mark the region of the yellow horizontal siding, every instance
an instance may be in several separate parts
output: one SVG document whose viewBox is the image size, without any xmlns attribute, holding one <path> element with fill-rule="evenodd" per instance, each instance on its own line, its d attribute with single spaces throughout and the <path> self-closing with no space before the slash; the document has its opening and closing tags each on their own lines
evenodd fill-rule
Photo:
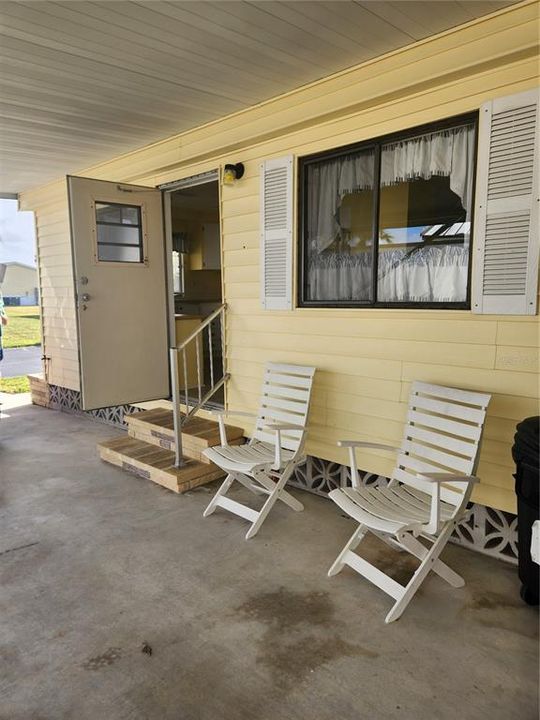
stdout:
<svg viewBox="0 0 540 720">
<path fill-rule="evenodd" d="M 85 176 L 152 186 L 222 166 L 224 162 L 242 160 L 246 169 L 243 180 L 231 187 L 222 187 L 223 280 L 227 311 L 227 367 L 232 376 L 227 393 L 229 406 L 239 409 L 256 409 L 263 366 L 269 360 L 315 365 L 317 369 L 307 449 L 310 454 L 344 463 L 347 455 L 335 445 L 343 437 L 399 442 L 411 382 L 418 379 L 492 393 L 479 469 L 482 482 L 475 490 L 474 500 L 498 508 L 515 511 L 510 449 L 517 420 L 538 412 L 538 317 L 477 316 L 469 312 L 366 309 L 296 309 L 290 312 L 264 312 L 259 303 L 259 162 L 291 152 L 296 157 L 352 143 L 479 108 L 485 100 L 525 90 L 538 84 L 538 3 L 526 2 L 369 62 L 237 114 L 77 173 Z M 46 347 L 53 355 L 51 382 L 78 388 L 75 322 L 65 187 L 64 181 L 24 194 L 21 206 L 37 211 Z M 361 466 L 372 473 L 391 473 L 392 455 L 368 451 L 362 457 Z"/>
<path fill-rule="evenodd" d="M 48 359 L 43 363 L 48 383 L 72 389 L 79 390 L 79 368 L 74 293 L 74 288 L 66 182 L 62 180 L 43 189 L 37 205 L 33 208 L 36 212 L 36 230 L 42 316 L 43 355 Z M 25 199 L 22 198 L 21 206 L 25 208 Z"/>
</svg>

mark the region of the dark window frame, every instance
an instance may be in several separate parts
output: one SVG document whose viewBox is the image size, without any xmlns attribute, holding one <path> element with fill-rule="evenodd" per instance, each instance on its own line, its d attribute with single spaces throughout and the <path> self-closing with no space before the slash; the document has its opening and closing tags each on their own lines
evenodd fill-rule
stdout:
<svg viewBox="0 0 540 720">
<path fill-rule="evenodd" d="M 96 260 L 100 263 L 111 263 L 135 265 L 144 264 L 144 247 L 143 216 L 142 207 L 139 205 L 97 200 L 94 203 L 94 217 L 96 228 Z M 100 226 L 108 226 L 138 229 L 139 243 L 100 242 L 97 228 Z M 117 222 L 103 221 L 98 220 L 97 212 L 99 205 L 103 205 L 121 208 L 135 209 L 137 212 L 138 220 L 137 224 Z M 106 260 L 99 257 L 99 250 L 100 246 L 107 247 L 134 247 L 139 249 L 139 260 Z"/>
<path fill-rule="evenodd" d="M 301 308 L 345 308 L 434 309 L 471 310 L 472 249 L 473 245 L 478 137 L 478 125 L 479 111 L 474 111 L 367 140 L 299 158 L 298 165 L 298 237 L 297 241 L 298 253 L 298 283 L 297 306 Z M 424 134 L 444 130 L 463 124 L 474 124 L 475 135 L 473 157 L 474 161 L 471 200 L 471 219 L 466 300 L 461 302 L 381 302 L 376 300 L 379 240 L 380 178 L 380 161 L 382 145 L 392 142 L 409 139 Z M 307 299 L 306 243 L 308 203 L 307 168 L 312 164 L 368 149 L 374 148 L 374 168 L 373 213 L 372 299 L 365 301 L 331 301 Z"/>
</svg>

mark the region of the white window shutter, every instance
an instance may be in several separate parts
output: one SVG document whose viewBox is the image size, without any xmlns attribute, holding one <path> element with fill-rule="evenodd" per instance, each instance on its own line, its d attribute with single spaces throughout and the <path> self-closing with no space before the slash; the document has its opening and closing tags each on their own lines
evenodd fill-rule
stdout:
<svg viewBox="0 0 540 720">
<path fill-rule="evenodd" d="M 288 310 L 292 308 L 293 279 L 293 156 L 289 156 L 268 160 L 260 164 L 260 169 L 261 267 L 261 305 L 268 310 Z"/>
<path fill-rule="evenodd" d="M 536 313 L 538 272 L 539 156 L 539 114 L 538 91 L 533 90 L 488 102 L 480 109 L 476 195 L 473 245 L 474 253 L 472 303 L 473 312 L 487 314 L 508 314 L 523 315 Z"/>
</svg>

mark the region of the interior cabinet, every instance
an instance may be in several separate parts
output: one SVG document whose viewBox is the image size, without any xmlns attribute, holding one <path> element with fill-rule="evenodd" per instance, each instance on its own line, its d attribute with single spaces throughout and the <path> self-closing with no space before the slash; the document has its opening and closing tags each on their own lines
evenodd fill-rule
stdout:
<svg viewBox="0 0 540 720">
<path fill-rule="evenodd" d="M 183 352 L 178 353 L 179 385 L 179 389 L 183 391 L 186 387 L 186 375 L 187 377 L 187 389 L 194 388 L 197 386 L 197 364 L 196 347 L 195 342 L 191 342 L 186 349 L 186 373 L 184 373 Z M 188 338 L 200 325 L 203 319 L 199 316 L 175 314 L 176 344 L 178 345 Z M 200 345 L 200 349 L 201 373 L 203 368 L 202 357 L 202 349 Z"/>
<path fill-rule="evenodd" d="M 219 223 L 206 223 L 202 225 L 202 269 L 209 270 L 219 270 L 221 266 L 220 239 L 220 232 Z"/>
</svg>

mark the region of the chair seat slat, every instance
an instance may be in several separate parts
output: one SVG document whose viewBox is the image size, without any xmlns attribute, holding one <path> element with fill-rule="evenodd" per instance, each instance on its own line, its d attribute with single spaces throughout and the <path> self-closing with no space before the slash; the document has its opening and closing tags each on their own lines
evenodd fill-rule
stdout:
<svg viewBox="0 0 540 720">
<path fill-rule="evenodd" d="M 423 493 L 427 494 L 431 493 L 432 485 L 428 482 L 420 479 L 414 472 L 410 472 L 402 468 L 396 468 L 392 474 L 392 478 L 406 485 L 410 490 L 415 489 Z M 449 483 L 440 487 L 440 496 L 443 501 L 454 506 L 461 504 L 463 488 Z"/>
<path fill-rule="evenodd" d="M 358 522 L 367 524 L 370 527 L 381 532 L 386 533 L 394 534 L 400 530 L 403 524 L 398 522 L 385 520 L 375 517 L 370 513 L 355 503 L 344 493 L 343 489 L 337 489 L 330 492 L 329 495 L 334 502 L 347 514 L 357 520 Z"/>
<path fill-rule="evenodd" d="M 359 491 L 366 509 L 369 501 L 369 507 L 374 509 L 377 516 L 385 518 L 409 522 L 413 521 L 426 522 L 428 516 L 425 509 L 408 506 L 391 493 L 388 493 L 386 488 L 373 488 L 369 495 L 365 494 L 361 488 Z"/>
<path fill-rule="evenodd" d="M 431 494 L 416 489 L 404 484 L 400 484 L 390 488 L 393 492 L 398 494 L 405 500 L 412 503 L 418 503 L 419 507 L 430 509 L 431 505 Z M 440 503 L 441 513 L 446 517 L 451 517 L 455 511 L 455 507 L 448 503 L 441 501 Z"/>
<path fill-rule="evenodd" d="M 426 503 L 431 501 L 431 495 L 410 485 L 404 485 L 404 484 L 399 487 L 405 492 L 406 492 L 412 496 L 419 498 L 420 500 L 424 499 Z M 455 506 L 451 503 L 441 500 L 441 507 L 444 514 L 448 517 L 452 517 L 455 512 Z M 461 489 L 460 494 L 463 493 Z"/>
<path fill-rule="evenodd" d="M 371 489 L 356 489 L 345 487 L 343 491 L 352 501 L 365 510 L 371 513 L 376 517 L 381 519 L 390 520 L 403 523 L 403 512 L 384 503 L 382 498 L 378 498 L 375 494 L 370 492 Z"/>
</svg>

